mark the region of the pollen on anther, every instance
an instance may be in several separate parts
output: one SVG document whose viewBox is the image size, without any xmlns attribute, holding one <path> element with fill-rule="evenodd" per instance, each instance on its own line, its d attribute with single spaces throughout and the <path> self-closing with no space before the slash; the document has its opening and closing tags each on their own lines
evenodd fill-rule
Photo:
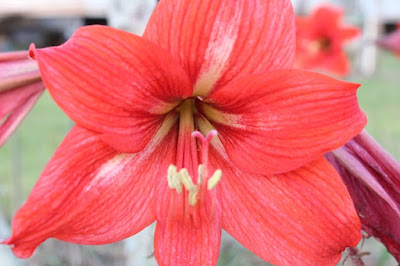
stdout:
<svg viewBox="0 0 400 266">
<path fill-rule="evenodd" d="M 185 168 L 184 168 L 180 170 L 178 176 L 180 182 L 182 183 L 186 190 L 190 191 L 194 189 L 192 188 L 195 187 L 195 186 L 188 172 Z"/>
<path fill-rule="evenodd" d="M 208 181 L 207 185 L 207 189 L 210 190 L 214 189 L 220 181 L 222 177 L 222 171 L 219 169 L 217 169 Z"/>
<path fill-rule="evenodd" d="M 189 193 L 189 205 L 194 206 L 195 206 L 197 202 L 197 198 L 198 192 L 199 191 L 197 186 L 196 187 L 195 185 Z"/>
<path fill-rule="evenodd" d="M 168 169 L 167 179 L 169 188 L 174 189 L 176 189 L 177 193 L 180 194 L 181 194 L 182 190 L 182 185 L 179 179 L 177 170 L 176 166 L 175 166 L 171 164 Z"/>
<path fill-rule="evenodd" d="M 203 166 L 201 163 L 198 167 L 198 179 L 197 184 L 200 185 L 202 184 L 203 176 Z"/>
</svg>

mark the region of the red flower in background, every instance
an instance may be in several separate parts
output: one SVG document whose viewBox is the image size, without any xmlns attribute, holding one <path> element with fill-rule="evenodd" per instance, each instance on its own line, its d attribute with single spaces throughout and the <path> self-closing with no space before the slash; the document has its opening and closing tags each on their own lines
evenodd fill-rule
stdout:
<svg viewBox="0 0 400 266">
<path fill-rule="evenodd" d="M 352 40 L 360 34 L 360 30 L 356 27 L 344 25 L 342 21 L 344 13 L 343 9 L 327 5 L 316 8 L 308 17 L 296 17 L 297 33 L 295 67 L 298 68 L 321 70 L 340 76 L 346 76 L 350 70 L 349 60 L 343 49 L 344 44 Z"/>
<path fill-rule="evenodd" d="M 358 85 L 336 80 L 320 74 L 299 70 L 286 70 L 292 66 L 295 46 L 294 15 L 290 0 L 241 0 L 237 1 L 207 0 L 198 1 L 164 0 L 158 4 L 142 38 L 125 32 L 102 26 L 85 27 L 78 30 L 70 40 L 62 46 L 37 50 L 32 46 L 31 53 L 38 61 L 43 80 L 55 101 L 77 124 L 67 136 L 45 169 L 27 201 L 13 218 L 13 235 L 2 243 L 12 245 L 15 255 L 24 258 L 29 257 L 39 244 L 51 237 L 80 244 L 104 244 L 121 240 L 134 234 L 156 221 L 155 255 L 160 265 L 213 265 L 217 262 L 222 228 L 260 257 L 275 264 L 332 264 L 338 261 L 345 247 L 356 245 L 360 239 L 360 223 L 349 195 L 339 176 L 323 157 L 326 152 L 339 147 L 360 132 L 366 122 L 365 114 L 358 107 L 356 93 Z"/>
<path fill-rule="evenodd" d="M 37 63 L 28 57 L 28 51 L 24 51 L 20 52 L 16 52 L 0 53 L 0 146 L 2 146 L 15 130 L 33 106 L 44 90 L 44 85 L 41 80 L 39 70 Z"/>
<path fill-rule="evenodd" d="M 398 56 L 400 56 L 400 23 L 397 25 L 397 29 L 391 33 L 385 36 L 378 40 L 378 42 L 379 46 L 390 51 L 394 53 Z"/>
</svg>

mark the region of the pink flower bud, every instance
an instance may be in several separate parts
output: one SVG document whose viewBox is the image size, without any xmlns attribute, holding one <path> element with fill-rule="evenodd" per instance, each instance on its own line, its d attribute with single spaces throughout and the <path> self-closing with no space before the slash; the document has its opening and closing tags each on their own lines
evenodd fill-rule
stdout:
<svg viewBox="0 0 400 266">
<path fill-rule="evenodd" d="M 400 262 L 400 163 L 398 162 L 365 131 L 348 142 L 340 148 L 326 155 L 327 158 L 340 174 L 350 193 L 362 223 L 362 228 L 365 232 L 381 241 L 395 258 Z"/>
<path fill-rule="evenodd" d="M 0 53 L 0 138 L 0 146 L 2 146 L 7 139 L 16 129 L 26 115 L 31 109 L 41 94 L 44 90 L 44 84 L 42 83 L 37 62 L 32 60 L 28 56 L 28 51 L 22 51 L 20 52 Z"/>
</svg>

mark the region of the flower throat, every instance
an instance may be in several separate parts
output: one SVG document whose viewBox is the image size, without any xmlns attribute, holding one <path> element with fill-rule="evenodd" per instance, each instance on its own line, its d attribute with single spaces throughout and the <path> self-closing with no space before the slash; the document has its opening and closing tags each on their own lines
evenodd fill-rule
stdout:
<svg viewBox="0 0 400 266">
<path fill-rule="evenodd" d="M 170 217 L 179 218 L 179 207 L 183 200 L 183 211 L 185 219 L 191 216 L 196 220 L 200 216 L 208 220 L 212 220 L 214 209 L 216 193 L 215 189 L 222 177 L 222 172 L 219 168 L 210 176 L 208 169 L 208 160 L 209 146 L 212 138 L 218 135 L 217 130 L 212 130 L 205 136 L 198 131 L 195 131 L 193 118 L 194 100 L 191 99 L 184 102 L 177 110 L 180 114 L 179 125 L 179 130 L 176 165 L 172 164 L 168 167 L 167 175 L 168 185 L 171 190 L 170 207 Z M 201 147 L 201 165 L 198 161 L 199 149 L 195 138 L 197 138 Z M 197 178 L 194 178 L 194 172 L 197 172 Z M 193 173 L 191 177 L 190 172 Z"/>
</svg>

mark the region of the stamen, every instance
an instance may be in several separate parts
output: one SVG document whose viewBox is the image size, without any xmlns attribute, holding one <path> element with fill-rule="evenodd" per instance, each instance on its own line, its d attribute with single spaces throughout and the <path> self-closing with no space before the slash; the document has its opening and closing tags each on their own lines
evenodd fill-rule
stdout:
<svg viewBox="0 0 400 266">
<path fill-rule="evenodd" d="M 197 198 L 198 192 L 199 191 L 197 186 L 194 186 L 192 190 L 189 191 L 189 205 L 194 206 L 195 206 L 197 202 Z"/>
<path fill-rule="evenodd" d="M 210 178 L 207 171 L 208 155 L 208 149 L 212 137 L 217 135 L 217 130 L 211 130 L 205 138 L 198 130 L 192 133 L 192 137 L 198 137 L 202 143 L 202 151 L 203 163 L 198 165 L 198 171 L 197 184 L 194 184 L 193 180 L 186 168 L 181 168 L 177 173 L 177 167 L 173 165 L 169 165 L 167 178 L 168 180 L 168 185 L 170 189 L 176 189 L 177 193 L 181 194 L 184 188 L 188 193 L 187 197 L 188 201 L 187 204 L 193 207 L 197 205 L 202 205 L 206 203 L 206 191 L 215 189 L 222 177 L 222 171 L 219 169 L 215 171 L 213 175 Z M 208 214 L 205 213 L 205 209 L 202 209 L 201 214 L 211 219 L 213 215 L 212 215 L 214 207 L 212 207 Z M 210 198 L 212 206 L 214 206 L 215 193 L 211 193 Z"/>
<path fill-rule="evenodd" d="M 212 176 L 208 181 L 207 185 L 207 189 L 210 190 L 214 189 L 216 186 L 220 181 L 222 177 L 222 171 L 219 169 L 217 169 Z"/>
<path fill-rule="evenodd" d="M 200 164 L 198 167 L 198 179 L 197 184 L 200 185 L 202 184 L 203 176 L 203 165 Z"/>
<path fill-rule="evenodd" d="M 179 179 L 176 166 L 175 166 L 171 164 L 168 169 L 167 180 L 168 178 L 168 186 L 172 189 L 176 189 L 178 194 L 181 194 L 182 192 L 182 185 Z"/>
<path fill-rule="evenodd" d="M 170 165 L 167 171 L 168 185 L 171 189 L 174 189 L 175 187 L 173 181 L 173 177 L 176 172 L 177 168 L 173 165 Z"/>
<path fill-rule="evenodd" d="M 179 172 L 178 178 L 179 176 L 179 181 L 183 184 L 186 190 L 191 191 L 195 185 L 194 184 L 188 172 L 185 168 L 181 169 Z"/>
<path fill-rule="evenodd" d="M 184 168 L 179 171 L 179 176 L 178 174 L 179 180 L 183 185 L 188 192 L 189 190 L 189 205 L 194 206 L 196 205 L 197 201 L 198 187 L 193 183 L 192 179 L 189 174 L 187 170 L 187 169 Z"/>
</svg>

